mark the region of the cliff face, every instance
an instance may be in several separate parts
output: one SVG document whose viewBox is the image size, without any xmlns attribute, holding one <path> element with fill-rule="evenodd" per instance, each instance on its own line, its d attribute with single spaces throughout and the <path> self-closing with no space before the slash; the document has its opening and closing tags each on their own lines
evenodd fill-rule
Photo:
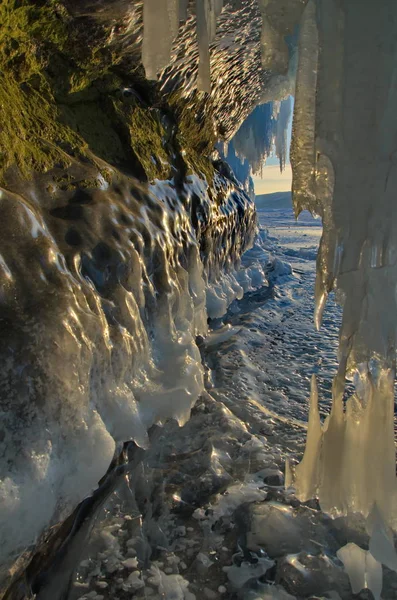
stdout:
<svg viewBox="0 0 397 600">
<path fill-rule="evenodd" d="M 110 17 L 97 8 L 96 19 L 74 14 L 77 5 L 8 0 L 0 5 L 1 37 L 0 43 L 2 126 L 0 133 L 1 220 L 0 261 L 0 354 L 3 367 L 1 374 L 0 484 L 2 507 L 0 519 L 2 591 L 29 561 L 36 542 L 46 538 L 49 527 L 62 521 L 95 487 L 124 443 L 133 440 L 143 448 L 148 444 L 147 430 L 172 418 L 183 424 L 203 388 L 203 370 L 195 336 L 206 334 L 208 316 L 220 316 L 234 298 L 243 294 L 234 272 L 242 253 L 251 245 L 256 229 L 255 206 L 223 163 L 209 158 L 216 139 L 214 110 L 209 99 L 201 95 L 186 98 L 175 88 L 166 93 L 160 84 L 147 82 L 137 58 L 140 30 L 132 28 L 134 12 L 123 27 L 115 18 L 124 5 L 116 5 Z M 131 31 L 138 37 L 134 46 Z"/>
</svg>

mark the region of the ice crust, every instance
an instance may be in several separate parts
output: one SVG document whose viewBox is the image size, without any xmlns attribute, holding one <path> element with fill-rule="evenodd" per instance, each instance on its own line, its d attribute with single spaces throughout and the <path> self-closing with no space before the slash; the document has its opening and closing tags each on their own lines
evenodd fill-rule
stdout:
<svg viewBox="0 0 397 600">
<path fill-rule="evenodd" d="M 234 298 L 242 295 L 243 287 L 236 281 L 240 254 L 252 245 L 256 227 L 253 202 L 229 180 L 216 173 L 211 192 L 206 182 L 192 174 L 178 191 L 173 181 L 155 181 L 147 191 L 121 177 L 119 184 L 94 189 L 93 196 L 84 206 L 84 223 L 89 223 L 89 230 L 81 229 L 82 249 L 75 252 L 63 244 L 69 221 L 49 219 L 28 200 L 9 192 L 1 191 L 1 215 L 4 224 L 18 223 L 15 233 L 1 242 L 1 299 L 3 310 L 14 323 L 11 331 L 4 330 L 0 350 L 4 358 L 3 377 L 12 382 L 2 416 L 3 431 L 0 446 L 3 455 L 0 477 L 0 514 L 1 562 L 4 567 L 51 524 L 67 516 L 80 500 L 91 493 L 107 470 L 118 445 L 131 439 L 144 448 L 148 445 L 147 429 L 173 418 L 182 426 L 189 419 L 190 411 L 204 387 L 202 360 L 195 336 L 206 336 L 208 315 L 222 315 Z M 14 353 L 15 340 L 21 340 L 24 349 Z M 33 186 L 25 191 L 30 200 L 37 193 Z M 35 290 L 27 300 L 26 289 Z M 239 237 L 230 235 L 236 228 Z"/>
</svg>

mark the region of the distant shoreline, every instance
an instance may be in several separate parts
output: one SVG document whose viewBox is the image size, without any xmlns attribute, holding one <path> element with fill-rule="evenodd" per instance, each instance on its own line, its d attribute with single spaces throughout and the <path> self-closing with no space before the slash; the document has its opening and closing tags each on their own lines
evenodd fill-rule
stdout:
<svg viewBox="0 0 397 600">
<path fill-rule="evenodd" d="M 268 194 L 260 194 L 255 196 L 255 204 L 258 209 L 283 208 L 292 208 L 292 195 L 290 191 L 284 192 L 276 192 Z"/>
</svg>

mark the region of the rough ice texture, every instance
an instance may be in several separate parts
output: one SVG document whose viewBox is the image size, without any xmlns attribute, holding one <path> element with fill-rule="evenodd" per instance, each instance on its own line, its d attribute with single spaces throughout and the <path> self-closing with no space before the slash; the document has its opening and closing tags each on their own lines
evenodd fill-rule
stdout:
<svg viewBox="0 0 397 600">
<path fill-rule="evenodd" d="M 322 311 L 329 291 L 335 287 L 339 298 L 343 303 L 343 321 L 340 335 L 339 370 L 334 380 L 332 412 L 323 425 L 319 424 L 314 390 L 312 394 L 308 444 L 304 458 L 297 470 L 296 488 L 302 499 L 317 492 L 322 508 L 334 514 L 357 510 L 367 516 L 375 506 L 387 523 L 396 525 L 395 503 L 396 491 L 394 434 L 393 427 L 396 325 L 396 209 L 397 171 L 396 166 L 397 122 L 395 109 L 397 98 L 397 6 L 393 0 L 386 0 L 378 6 L 369 0 L 340 3 L 336 1 L 310 0 L 301 27 L 291 160 L 293 167 L 293 190 L 296 212 L 306 208 L 323 216 L 324 230 L 319 253 L 316 292 L 316 323 L 320 324 Z M 347 372 L 355 376 L 356 391 L 344 408 L 342 400 Z"/>
<path fill-rule="evenodd" d="M 1 190 L 1 217 L 5 234 L 1 241 L 2 379 L 1 494 L 2 506 L 0 515 L 1 561 L 31 543 L 50 524 L 58 520 L 95 487 L 109 465 L 117 443 L 133 439 L 141 446 L 147 445 L 147 429 L 172 417 L 182 424 L 189 418 L 190 409 L 203 389 L 203 370 L 195 336 L 207 332 L 206 290 L 222 289 L 223 301 L 217 317 L 237 293 L 228 287 L 241 252 L 251 245 L 255 230 L 254 207 L 249 198 L 225 177 L 216 174 L 212 190 L 205 182 L 192 175 L 177 190 L 173 181 L 153 183 L 147 191 L 132 179 L 119 175 L 112 182 L 93 189 L 63 191 L 55 185 L 51 188 L 48 182 L 56 180 L 55 174 L 44 180 L 39 178 L 17 193 Z M 75 183 L 88 175 L 86 165 L 75 164 L 67 173 Z"/>
<path fill-rule="evenodd" d="M 30 158 L 24 165 L 29 172 L 21 174 L 19 155 L 8 170 L 1 171 L 2 181 L 0 209 L 4 234 L 0 242 L 2 395 L 1 470 L 0 552 L 3 577 L 8 566 L 31 544 L 43 541 L 42 534 L 61 520 L 95 487 L 123 442 L 133 439 L 141 446 L 148 445 L 147 428 L 172 418 L 183 424 L 203 387 L 203 370 L 195 336 L 207 333 L 207 316 L 221 316 L 231 301 L 253 287 L 249 272 L 242 278 L 235 273 L 242 253 L 251 245 L 256 227 L 254 204 L 218 160 L 217 171 L 208 156 L 214 134 L 208 124 L 215 106 L 201 112 L 197 97 L 190 97 L 183 124 L 178 112 L 187 106 L 177 95 L 166 97 L 156 84 L 143 83 L 137 71 L 142 39 L 142 3 L 70 2 L 65 2 L 76 18 L 57 13 L 56 26 L 75 33 L 73 49 L 33 38 L 45 61 L 37 73 L 27 71 L 30 83 L 8 63 L 7 81 L 14 77 L 22 121 L 12 118 L 16 136 L 41 157 L 61 140 L 56 157 L 43 161 L 39 174 Z M 219 71 L 248 49 L 259 61 L 260 49 L 244 45 L 259 20 L 252 25 L 247 16 L 241 24 L 241 42 L 219 51 Z M 32 31 L 14 50 L 27 70 Z M 169 39 L 176 33 L 175 3 L 168 2 Z M 49 126 L 33 139 L 30 127 L 44 121 Z M 38 114 L 37 91 L 43 89 L 44 115 Z M 219 85 L 218 107 L 231 94 Z M 233 127 L 240 117 L 239 98 L 233 106 Z M 237 90 L 239 85 L 237 64 L 230 79 Z M 145 61 L 155 60 L 146 47 Z M 57 67 L 70 62 L 70 72 Z M 141 185 L 132 175 L 150 183 Z M 259 286 L 264 281 L 253 271 Z M 53 126 L 54 137 L 45 138 Z M 19 566 L 27 563 L 28 551 Z M 186 31 L 195 24 L 191 17 Z M 94 55 L 87 59 L 87 47 Z"/>
</svg>

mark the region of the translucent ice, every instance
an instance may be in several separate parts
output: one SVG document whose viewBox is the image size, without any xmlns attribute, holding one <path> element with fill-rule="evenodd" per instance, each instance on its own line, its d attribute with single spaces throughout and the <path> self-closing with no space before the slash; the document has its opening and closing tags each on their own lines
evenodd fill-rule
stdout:
<svg viewBox="0 0 397 600">
<path fill-rule="evenodd" d="M 329 290 L 335 288 L 343 302 L 343 321 L 340 335 L 339 368 L 333 384 L 333 402 L 331 414 L 324 422 L 319 440 L 318 417 L 312 410 L 309 432 L 317 431 L 318 463 L 313 470 L 313 449 L 308 440 L 305 456 L 297 471 L 296 485 L 302 498 L 317 492 L 323 509 L 334 515 L 356 510 L 368 516 L 375 504 L 386 526 L 396 524 L 395 504 L 396 492 L 394 430 L 393 425 L 396 330 L 396 306 L 395 283 L 397 276 L 396 246 L 397 220 L 396 204 L 397 176 L 395 153 L 397 138 L 397 120 L 395 108 L 397 97 L 397 34 L 396 3 L 386 0 L 377 6 L 372 1 L 341 3 L 335 1 L 309 0 L 301 26 L 291 159 L 293 170 L 293 193 L 296 213 L 306 208 L 322 216 L 324 228 L 317 264 L 316 301 L 316 322 L 319 326 Z M 343 397 L 346 374 L 354 375 L 356 391 L 344 405 Z"/>
<path fill-rule="evenodd" d="M 353 593 L 356 594 L 366 588 L 372 591 L 375 600 L 380 600 L 382 587 L 382 568 L 380 563 L 372 556 L 371 552 L 362 549 L 354 543 L 349 543 L 337 552 L 338 558 L 343 562 L 345 569 L 348 574 Z"/>
</svg>

